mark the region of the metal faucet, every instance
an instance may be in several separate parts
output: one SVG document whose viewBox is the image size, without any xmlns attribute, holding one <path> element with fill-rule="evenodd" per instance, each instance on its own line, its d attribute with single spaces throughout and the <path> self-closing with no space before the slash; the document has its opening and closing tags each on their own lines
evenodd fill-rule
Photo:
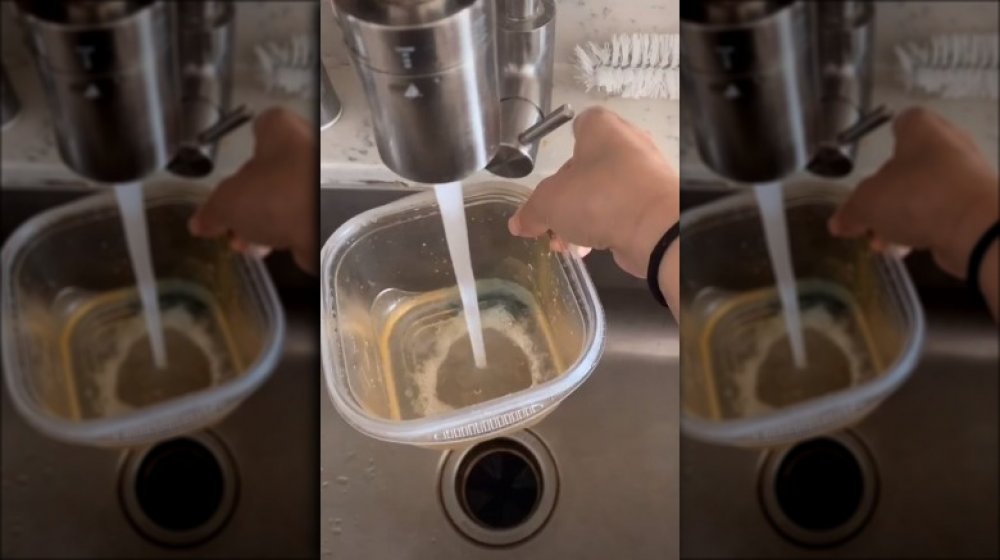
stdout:
<svg viewBox="0 0 1000 560">
<path fill-rule="evenodd" d="M 243 107 L 228 111 L 232 79 L 233 7 L 230 1 L 102 0 L 75 0 L 71 2 L 51 2 L 43 0 L 18 0 L 18 5 L 52 115 L 61 157 L 70 168 L 92 180 L 105 183 L 134 182 L 164 167 L 182 176 L 203 176 L 211 172 L 216 141 L 252 117 Z"/>
<path fill-rule="evenodd" d="M 533 171 L 539 139 L 574 117 L 568 105 L 551 112 L 555 10 L 553 0 L 415 0 L 403 3 L 396 0 L 333 0 L 334 8 L 369 102 L 379 153 L 389 169 L 408 179 L 429 184 L 456 181 L 484 168 L 503 177 L 522 177 Z"/>
<path fill-rule="evenodd" d="M 0 128 L 5 128 L 14 121 L 20 111 L 20 103 L 16 93 L 7 75 L 5 68 L 0 64 Z"/>
<path fill-rule="evenodd" d="M 774 181 L 804 169 L 821 176 L 838 177 L 851 173 L 858 140 L 891 119 L 891 113 L 883 107 L 871 109 L 872 72 L 875 6 L 869 1 L 844 0 L 816 2 L 799 0 L 708 0 L 682 3 L 681 16 L 683 99 L 701 156 L 707 165 L 721 175 L 738 182 L 755 183 Z"/>
</svg>

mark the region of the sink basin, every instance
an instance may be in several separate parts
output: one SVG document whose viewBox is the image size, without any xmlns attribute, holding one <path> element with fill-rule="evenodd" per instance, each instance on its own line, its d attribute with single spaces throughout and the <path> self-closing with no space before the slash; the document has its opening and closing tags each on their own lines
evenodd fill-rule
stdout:
<svg viewBox="0 0 1000 560">
<path fill-rule="evenodd" d="M 207 431 L 191 436 L 196 445 L 164 444 L 146 454 L 147 449 L 115 450 L 69 445 L 45 437 L 25 423 L 5 393 L 2 400 L 2 556 L 6 558 L 31 557 L 88 558 L 168 558 L 207 557 L 230 558 L 315 558 L 317 478 L 315 474 L 318 394 L 320 372 L 315 315 L 316 280 L 297 271 L 290 259 L 278 254 L 268 264 L 286 311 L 287 329 L 283 355 L 274 374 L 230 416 Z M 3 240 L 23 221 L 38 212 L 80 196 L 84 191 L 1 191 Z M 166 491 L 205 495 L 214 473 L 221 473 L 224 491 L 216 506 L 219 511 L 203 525 L 190 529 L 183 525 L 202 512 L 154 510 Z M 216 469 L 181 471 L 182 487 L 171 486 L 169 465 L 206 457 L 205 448 L 214 453 Z M 145 457 L 158 458 L 160 470 L 142 470 Z M 185 529 L 164 533 L 151 519 Z M 129 507 L 143 503 L 138 511 L 150 511 L 146 518 Z M 135 501 L 140 479 L 143 487 L 141 500 Z M 183 541 L 190 544 L 180 547 L 165 545 Z"/>
<path fill-rule="evenodd" d="M 381 442 L 362 435 L 342 420 L 328 398 L 321 398 L 321 558 L 425 558 L 473 560 L 505 557 L 530 558 L 612 558 L 627 550 L 629 558 L 677 558 L 679 549 L 678 516 L 678 394 L 677 329 L 668 312 L 653 303 L 644 282 L 620 273 L 608 254 L 593 254 L 586 262 L 608 316 L 608 339 L 603 358 L 590 378 L 549 416 L 528 431 L 463 450 L 443 452 Z M 327 188 L 321 194 L 321 235 L 324 240 L 343 222 L 358 213 L 409 194 L 405 189 L 364 186 Z M 518 471 L 521 455 L 530 455 L 529 466 Z M 513 483 L 503 484 L 509 474 Z"/>
<path fill-rule="evenodd" d="M 937 270 L 926 253 L 914 253 L 906 261 L 926 312 L 927 330 L 923 355 L 910 379 L 872 414 L 846 432 L 817 443 L 770 450 L 750 450 L 711 445 L 683 438 L 681 444 L 681 483 L 684 495 L 681 510 L 681 553 L 684 558 L 998 558 L 998 479 L 998 347 L 997 328 L 984 308 L 958 283 Z M 775 489 L 803 481 L 794 477 L 793 467 L 807 465 L 810 455 L 826 462 L 811 473 L 820 489 L 796 487 L 815 496 L 853 490 L 857 473 L 833 466 L 840 460 L 829 441 L 846 441 L 848 450 L 857 451 L 868 494 L 857 501 L 858 514 L 840 529 L 799 531 L 803 524 L 833 521 L 817 517 L 816 504 L 796 513 L 792 498 L 775 514 Z M 708 201 L 721 194 L 704 188 L 682 193 L 682 208 Z M 773 464 L 785 464 L 786 479 L 774 477 Z M 830 506 L 845 505 L 833 495 Z"/>
</svg>

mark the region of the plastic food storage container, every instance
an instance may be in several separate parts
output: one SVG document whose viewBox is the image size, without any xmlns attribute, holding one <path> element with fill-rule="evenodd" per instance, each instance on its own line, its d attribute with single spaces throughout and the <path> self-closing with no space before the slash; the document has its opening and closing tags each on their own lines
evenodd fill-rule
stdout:
<svg viewBox="0 0 1000 560">
<path fill-rule="evenodd" d="M 797 281 L 809 365 L 800 371 L 791 364 L 790 350 L 760 217 L 752 191 L 730 196 L 683 213 L 681 297 L 682 321 L 682 431 L 691 437 L 715 443 L 746 446 L 778 445 L 843 428 L 863 418 L 905 381 L 918 360 L 925 329 L 922 309 L 907 272 L 898 257 L 872 252 L 866 239 L 846 240 L 830 236 L 826 222 L 850 191 L 839 186 L 810 184 L 785 187 L 785 206 L 792 259 Z"/>
<path fill-rule="evenodd" d="M 272 283 L 260 260 L 231 251 L 224 240 L 197 239 L 188 234 L 186 223 L 209 190 L 190 184 L 147 185 L 145 197 L 150 242 L 165 330 L 168 364 L 164 371 L 152 367 L 148 340 L 117 203 L 111 190 L 40 213 L 19 227 L 2 249 L 2 334 L 4 377 L 11 400 L 29 423 L 53 438 L 83 444 L 110 446 L 141 444 L 196 430 L 223 418 L 268 377 L 279 358 L 285 329 L 284 315 Z"/>
<path fill-rule="evenodd" d="M 487 368 L 481 371 L 471 364 L 470 346 L 442 222 L 433 191 L 424 192 L 369 211 L 349 220 L 330 237 L 321 252 L 322 296 L 321 342 L 324 374 L 330 397 L 343 418 L 358 430 L 377 439 L 433 447 L 455 447 L 528 427 L 549 413 L 590 375 L 603 351 L 606 321 L 593 284 L 579 256 L 550 251 L 548 239 L 530 240 L 513 237 L 507 230 L 507 221 L 530 194 L 530 190 L 508 182 L 466 186 L 464 191 L 473 270 L 476 278 L 486 344 Z"/>
</svg>

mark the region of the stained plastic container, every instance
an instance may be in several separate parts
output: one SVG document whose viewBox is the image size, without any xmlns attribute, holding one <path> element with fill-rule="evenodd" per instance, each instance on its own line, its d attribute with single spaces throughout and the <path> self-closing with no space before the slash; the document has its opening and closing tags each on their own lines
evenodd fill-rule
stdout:
<svg viewBox="0 0 1000 560">
<path fill-rule="evenodd" d="M 842 240 L 829 235 L 826 222 L 850 191 L 835 185 L 805 184 L 785 187 L 785 210 L 810 363 L 804 371 L 790 366 L 790 352 L 758 209 L 752 192 L 729 196 L 682 214 L 681 328 L 682 430 L 688 436 L 714 443 L 743 446 L 778 445 L 844 428 L 864 418 L 908 378 L 919 358 L 925 331 L 923 312 L 913 285 L 899 257 L 873 252 L 866 240 Z"/>
<path fill-rule="evenodd" d="M 2 332 L 4 379 L 13 404 L 31 425 L 53 438 L 76 443 L 103 446 L 137 445 L 200 429 L 222 419 L 267 378 L 279 359 L 285 328 L 283 309 L 261 260 L 231 251 L 224 240 L 197 239 L 188 234 L 187 221 L 210 190 L 193 184 L 161 184 L 144 188 L 150 244 L 167 338 L 168 369 L 150 367 L 149 346 L 116 200 L 110 190 L 46 211 L 27 221 L 12 234 L 2 249 Z"/>
<path fill-rule="evenodd" d="M 489 366 L 482 371 L 455 357 L 469 344 L 439 210 L 433 192 L 423 192 L 358 215 L 339 228 L 325 243 L 321 258 L 322 292 L 321 343 L 324 375 L 331 400 L 344 419 L 359 431 L 378 439 L 430 447 L 456 447 L 528 427 L 548 414 L 589 376 L 602 354 L 605 337 L 605 315 L 581 258 L 550 250 L 548 239 L 530 240 L 510 236 L 506 223 L 531 192 L 510 182 L 466 186 L 464 190 L 473 270 L 477 280 Z"/>
</svg>

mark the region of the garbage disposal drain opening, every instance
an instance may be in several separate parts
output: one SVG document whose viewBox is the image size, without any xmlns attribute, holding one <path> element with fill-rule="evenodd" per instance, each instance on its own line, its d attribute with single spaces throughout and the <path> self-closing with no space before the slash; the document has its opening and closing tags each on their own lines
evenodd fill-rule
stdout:
<svg viewBox="0 0 1000 560">
<path fill-rule="evenodd" d="M 809 440 L 770 454 L 765 461 L 760 483 L 761 501 L 766 515 L 775 527 L 784 537 L 804 546 L 822 547 L 836 545 L 854 536 L 867 522 L 875 506 L 877 490 L 877 480 L 874 463 L 867 450 L 856 436 L 844 433 Z"/>
<path fill-rule="evenodd" d="M 203 542 L 215 534 L 224 526 L 235 506 L 237 485 L 235 469 L 231 458 L 219 441 L 209 434 L 203 433 L 165 441 L 139 451 L 128 453 L 121 476 L 120 489 L 123 508 L 137 530 L 147 539 L 166 546 L 191 546 Z"/>
<path fill-rule="evenodd" d="M 456 490 L 466 514 L 488 529 L 509 529 L 523 523 L 535 510 L 541 495 L 541 483 L 539 469 L 528 451 L 513 440 L 501 439 L 485 444 L 467 456 L 460 467 L 460 475 L 456 481 Z"/>
<path fill-rule="evenodd" d="M 527 540 L 542 529 L 554 509 L 558 491 L 558 478 L 555 463 L 548 449 L 536 435 L 526 430 L 518 433 L 483 442 L 464 450 L 445 453 L 442 465 L 440 487 L 441 499 L 446 515 L 458 531 L 474 542 L 489 546 L 511 546 Z"/>
</svg>

